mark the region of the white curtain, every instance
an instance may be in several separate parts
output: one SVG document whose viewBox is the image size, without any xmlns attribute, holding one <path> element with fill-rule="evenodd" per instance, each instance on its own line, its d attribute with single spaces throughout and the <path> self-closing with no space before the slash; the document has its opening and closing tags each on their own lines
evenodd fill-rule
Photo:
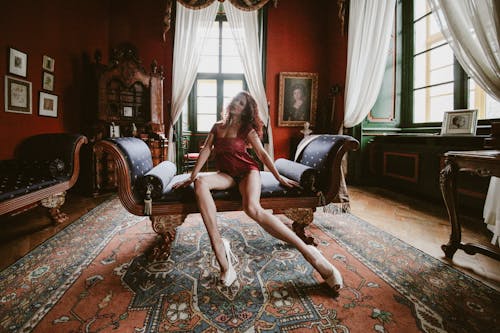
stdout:
<svg viewBox="0 0 500 333">
<path fill-rule="evenodd" d="M 256 99 L 261 119 L 267 127 L 269 143 L 266 147 L 272 159 L 274 159 L 274 155 L 271 125 L 270 120 L 265 90 L 262 77 L 261 57 L 259 44 L 258 25 L 258 13 L 256 10 L 252 11 L 242 11 L 233 6 L 229 1 L 223 2 L 229 26 L 232 32 L 244 68 L 244 72 L 250 94 Z"/>
<path fill-rule="evenodd" d="M 491 96 L 500 101 L 500 49 L 499 45 L 500 21 L 500 4 L 498 0 L 429 0 L 430 4 L 438 20 L 442 32 L 452 49 L 455 56 L 467 74 L 484 90 Z"/>
<path fill-rule="evenodd" d="M 349 128 L 361 123 L 375 103 L 381 86 L 386 64 L 394 20 L 395 8 L 395 0 L 351 0 L 349 10 L 348 47 L 348 56 L 346 74 L 346 91 L 345 106 L 344 127 Z"/>
<path fill-rule="evenodd" d="M 173 70 L 172 77 L 172 101 L 168 141 L 169 145 L 168 154 L 168 160 L 174 162 L 176 153 L 175 144 L 173 141 L 173 126 L 178 120 L 193 84 L 196 76 L 202 50 L 209 31 L 214 22 L 219 2 L 215 0 L 211 5 L 203 9 L 193 10 L 185 7 L 177 1 L 176 14 L 176 23 L 174 41 Z"/>
</svg>

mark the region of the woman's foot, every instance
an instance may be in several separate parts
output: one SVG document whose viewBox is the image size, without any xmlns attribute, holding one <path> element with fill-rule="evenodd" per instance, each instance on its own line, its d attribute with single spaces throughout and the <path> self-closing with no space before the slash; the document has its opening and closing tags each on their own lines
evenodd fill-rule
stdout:
<svg viewBox="0 0 500 333">
<path fill-rule="evenodd" d="M 234 282 L 236 280 L 237 276 L 236 272 L 233 266 L 233 261 L 235 265 L 239 262 L 237 258 L 232 252 L 230 248 L 230 242 L 226 239 L 223 238 L 222 240 L 228 264 L 228 268 L 226 272 L 221 272 L 221 276 L 220 279 L 222 284 L 227 287 L 231 286 Z"/>
<path fill-rule="evenodd" d="M 317 265 L 322 265 L 328 267 L 325 271 L 329 273 L 323 273 L 318 270 L 327 284 L 331 288 L 335 291 L 337 291 L 343 287 L 343 280 L 341 274 L 335 266 L 331 264 L 315 246 L 309 244 L 309 247 L 313 253 L 313 260 L 315 265 L 312 266 L 317 267 Z"/>
</svg>

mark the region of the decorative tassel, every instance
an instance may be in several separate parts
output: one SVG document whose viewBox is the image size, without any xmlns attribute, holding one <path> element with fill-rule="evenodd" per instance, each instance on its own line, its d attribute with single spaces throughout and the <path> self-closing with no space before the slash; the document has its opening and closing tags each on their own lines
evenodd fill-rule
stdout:
<svg viewBox="0 0 500 333">
<path fill-rule="evenodd" d="M 149 216 L 152 214 L 152 198 L 151 200 L 152 185 L 148 185 L 144 201 L 144 215 Z"/>
</svg>

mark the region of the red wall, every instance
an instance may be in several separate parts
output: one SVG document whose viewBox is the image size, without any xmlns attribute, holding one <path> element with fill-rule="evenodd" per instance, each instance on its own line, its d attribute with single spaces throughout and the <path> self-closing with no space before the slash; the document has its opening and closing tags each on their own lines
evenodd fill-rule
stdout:
<svg viewBox="0 0 500 333">
<path fill-rule="evenodd" d="M 336 1 L 321 0 L 308 3 L 301 0 L 290 0 L 278 3 L 278 8 L 270 7 L 268 13 L 267 70 L 266 68 L 267 82 L 266 92 L 270 105 L 274 142 L 275 158 L 283 157 L 288 158 L 290 154 L 290 143 L 292 137 L 301 138 L 300 127 L 278 127 L 279 83 L 279 72 L 313 72 L 319 74 L 318 81 L 317 126 L 312 131 L 333 133 L 333 126 L 320 122 L 324 119 L 321 115 L 330 110 L 331 102 L 329 98 L 329 92 L 332 82 L 344 81 L 342 76 L 337 78 L 339 70 L 345 67 L 345 60 L 338 56 L 338 41 L 330 36 L 338 35 L 337 26 L 333 23 L 336 19 L 337 11 Z"/>
<path fill-rule="evenodd" d="M 3 1 L 0 16 L 0 72 L 1 76 L 0 111 L 0 159 L 12 158 L 15 147 L 22 139 L 39 133 L 50 132 L 80 132 L 80 120 L 83 111 L 82 94 L 82 82 L 84 54 L 92 54 L 96 48 L 106 49 L 108 42 L 108 22 L 109 10 L 108 1 L 96 0 L 75 1 L 55 0 L 32 1 L 28 0 L 19 0 L 15 1 Z M 32 82 L 32 115 L 5 112 L 4 89 L 8 61 L 7 57 L 9 46 L 28 54 L 27 77 L 22 79 Z M 43 55 L 47 55 L 55 59 L 55 88 L 53 93 L 58 95 L 58 118 L 38 116 L 38 95 L 41 88 Z"/>
</svg>

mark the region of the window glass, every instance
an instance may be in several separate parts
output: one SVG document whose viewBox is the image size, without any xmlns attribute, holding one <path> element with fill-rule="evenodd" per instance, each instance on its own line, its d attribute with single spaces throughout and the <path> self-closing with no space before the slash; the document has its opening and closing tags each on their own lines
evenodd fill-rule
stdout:
<svg viewBox="0 0 500 333">
<path fill-rule="evenodd" d="M 427 1 L 421 0 L 418 0 L 414 1 L 414 18 L 416 19 L 420 18 L 430 12 L 430 8 L 428 5 Z"/>
<path fill-rule="evenodd" d="M 419 88 L 440 83 L 453 81 L 453 54 L 449 46 L 447 44 L 418 55 L 414 59 L 414 89 Z"/>
<path fill-rule="evenodd" d="M 414 123 L 433 122 L 441 122 L 445 111 L 453 110 L 453 83 L 440 85 L 426 88 L 418 89 L 414 91 L 414 103 L 413 107 L 414 113 Z"/>
<path fill-rule="evenodd" d="M 197 81 L 197 90 L 198 96 L 217 96 L 217 81 L 212 79 L 213 80 L 203 80 L 201 79 Z"/>
<path fill-rule="evenodd" d="M 198 114 L 197 117 L 197 128 L 198 132 L 209 132 L 211 129 L 213 125 L 217 120 L 216 114 L 212 115 Z"/>
<path fill-rule="evenodd" d="M 500 102 L 496 100 L 487 94 L 480 86 L 476 84 L 474 80 L 470 79 L 469 82 L 469 100 L 468 107 L 471 109 L 478 109 L 478 119 L 496 119 L 500 118 Z"/>
<path fill-rule="evenodd" d="M 230 102 L 233 97 L 239 92 L 243 90 L 243 81 L 241 80 L 224 80 L 223 87 L 223 109 L 225 109 Z"/>
<path fill-rule="evenodd" d="M 243 68 L 240 57 L 238 56 L 223 56 L 222 59 L 222 72 L 225 73 L 243 73 Z"/>
</svg>

